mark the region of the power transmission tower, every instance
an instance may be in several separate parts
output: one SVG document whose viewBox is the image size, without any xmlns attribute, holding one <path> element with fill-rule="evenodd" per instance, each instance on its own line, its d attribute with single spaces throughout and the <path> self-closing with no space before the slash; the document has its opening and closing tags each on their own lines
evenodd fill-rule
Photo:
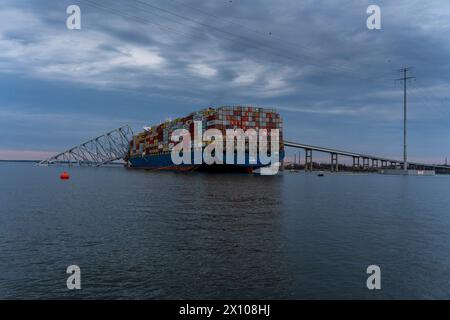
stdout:
<svg viewBox="0 0 450 320">
<path fill-rule="evenodd" d="M 404 134 L 403 141 L 404 147 L 403 154 L 404 152 L 403 159 L 403 169 L 406 173 L 408 169 L 407 158 L 407 96 L 406 92 L 407 84 L 407 80 L 411 79 L 415 79 L 416 77 L 411 76 L 407 76 L 407 75 L 409 71 L 410 73 L 411 69 L 410 67 L 406 67 L 399 70 L 402 74 L 402 78 L 396 79 L 402 81 L 403 81 L 404 91 Z"/>
</svg>

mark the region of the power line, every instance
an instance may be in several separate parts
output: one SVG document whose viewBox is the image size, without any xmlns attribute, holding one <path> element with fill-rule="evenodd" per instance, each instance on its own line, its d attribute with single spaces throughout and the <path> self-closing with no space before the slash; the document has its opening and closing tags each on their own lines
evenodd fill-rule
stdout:
<svg viewBox="0 0 450 320">
<path fill-rule="evenodd" d="M 221 28 L 216 27 L 186 16 L 179 14 L 167 9 L 139 0 L 133 0 L 145 6 L 184 20 L 226 35 L 233 38 L 226 37 L 229 41 L 239 41 L 258 49 L 262 49 L 269 54 L 274 54 L 278 57 L 282 56 L 287 59 L 297 62 L 299 58 L 305 60 L 304 55 L 303 57 L 297 53 L 286 52 L 289 54 L 279 52 L 279 48 L 273 48 L 268 44 L 235 34 L 229 31 L 220 29 Z M 368 78 L 351 70 L 347 70 L 336 66 L 327 66 L 327 64 L 318 63 L 307 57 L 306 59 L 310 59 L 308 63 L 315 66 L 319 69 L 328 70 L 332 69 L 336 71 L 346 73 L 351 76 L 360 80 L 376 80 L 383 81 L 386 79 L 379 79 L 374 77 Z"/>
<path fill-rule="evenodd" d="M 187 4 L 179 0 L 172 0 L 182 6 L 206 16 L 214 18 L 214 19 L 223 21 L 229 24 L 232 24 L 265 38 L 268 37 L 274 39 L 283 44 L 286 44 L 290 46 L 295 49 L 302 48 L 308 51 L 308 54 L 301 53 L 304 56 L 316 58 L 321 53 L 314 52 L 310 46 L 305 46 L 277 36 L 271 32 L 265 33 L 247 26 L 245 24 L 234 21 L 235 20 L 225 18 L 222 16 L 217 15 Z M 343 63 L 345 64 L 340 64 L 340 67 L 344 67 L 346 71 L 351 72 L 355 72 L 349 68 L 347 64 Z M 321 56 L 325 59 L 329 57 L 322 54 Z M 385 77 L 385 75 L 382 76 Z"/>
<path fill-rule="evenodd" d="M 139 16 L 127 14 L 120 10 L 117 10 L 113 8 L 105 6 L 100 5 L 97 3 L 95 3 L 90 0 L 81 0 L 92 6 L 101 9 L 108 11 L 112 13 L 120 16 L 127 19 L 133 19 L 138 22 L 140 23 L 147 24 L 151 24 L 156 26 L 171 33 L 175 33 L 184 35 L 192 38 L 192 34 L 187 33 L 185 32 L 181 32 L 177 29 L 171 28 L 161 24 L 154 21 L 149 21 Z M 290 59 L 297 61 L 297 60 L 291 57 L 287 57 Z M 179 73 L 178 76 L 182 76 Z"/>
<path fill-rule="evenodd" d="M 153 21 L 150 21 L 139 16 L 133 15 L 130 14 L 110 7 L 104 6 L 92 1 L 88 0 L 78 0 L 84 2 L 89 5 L 98 9 L 102 9 L 110 12 L 123 18 L 128 19 L 134 19 L 138 22 L 149 25 L 150 24 L 154 25 L 161 29 L 181 35 L 184 35 L 189 36 L 189 34 L 160 24 Z"/>
<path fill-rule="evenodd" d="M 247 26 L 241 23 L 234 21 L 235 20 L 225 18 L 222 16 L 217 15 L 186 4 L 183 2 L 178 0 L 172 0 L 180 5 L 207 16 L 213 17 L 215 19 L 221 20 L 227 23 L 235 25 L 250 31 L 254 33 L 265 37 L 269 35 L 272 38 L 278 39 L 280 41 L 288 44 L 291 45 L 296 48 L 301 45 L 299 45 L 299 44 L 279 37 L 270 32 L 268 34 L 254 29 Z M 312 49 L 305 46 L 300 46 L 306 49 Z"/>
<path fill-rule="evenodd" d="M 172 28 L 166 27 L 155 22 L 152 22 L 137 16 L 132 15 L 124 13 L 122 11 L 103 6 L 93 2 L 90 0 L 78 0 L 84 2 L 90 6 L 99 9 L 105 10 L 113 14 L 121 17 L 127 19 L 136 19 L 137 22 L 147 25 L 152 25 L 164 30 L 171 32 L 175 32 L 178 34 L 189 36 L 189 33 L 184 33 L 178 32 Z M 110 89 L 118 90 L 126 92 L 135 93 L 141 95 L 147 96 L 147 93 L 140 90 L 128 89 L 121 87 L 110 87 Z M 181 73 L 177 73 L 175 78 L 179 78 L 187 80 L 192 80 L 192 77 L 190 77 Z M 196 89 L 198 91 L 203 93 L 203 91 Z"/>
</svg>

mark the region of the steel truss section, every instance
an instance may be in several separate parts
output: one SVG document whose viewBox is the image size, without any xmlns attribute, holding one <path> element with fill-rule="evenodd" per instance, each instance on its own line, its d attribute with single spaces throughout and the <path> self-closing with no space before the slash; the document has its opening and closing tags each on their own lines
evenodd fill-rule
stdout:
<svg viewBox="0 0 450 320">
<path fill-rule="evenodd" d="M 39 165 L 64 164 L 68 165 L 91 166 L 100 166 L 116 160 L 124 159 L 128 153 L 129 143 L 133 137 L 133 132 L 130 126 L 126 125 L 111 131 L 58 154 L 40 162 Z"/>
</svg>

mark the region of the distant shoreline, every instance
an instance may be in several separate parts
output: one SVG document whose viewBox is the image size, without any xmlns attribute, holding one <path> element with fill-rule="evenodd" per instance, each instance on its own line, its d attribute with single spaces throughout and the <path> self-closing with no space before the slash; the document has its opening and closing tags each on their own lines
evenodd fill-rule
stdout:
<svg viewBox="0 0 450 320">
<path fill-rule="evenodd" d="M 0 162 L 24 162 L 37 163 L 41 161 L 42 160 L 4 160 L 0 159 Z"/>
<path fill-rule="evenodd" d="M 43 160 L 1 160 L 0 158 L 0 163 L 39 163 Z M 122 166 L 125 164 L 121 163 L 112 162 L 112 163 L 105 164 L 102 166 L 110 166 L 108 167 L 115 166 Z M 58 165 L 68 165 L 68 163 L 59 163 Z M 72 165 L 74 166 L 78 166 L 77 164 L 73 163 Z M 56 165 L 58 164 L 54 164 Z M 86 167 L 88 167 L 87 165 Z"/>
</svg>

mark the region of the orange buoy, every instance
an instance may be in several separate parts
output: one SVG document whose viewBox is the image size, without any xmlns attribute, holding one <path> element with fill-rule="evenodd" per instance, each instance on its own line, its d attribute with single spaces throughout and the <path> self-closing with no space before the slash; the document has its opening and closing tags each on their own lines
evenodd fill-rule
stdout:
<svg viewBox="0 0 450 320">
<path fill-rule="evenodd" d="M 69 175 L 65 170 L 62 174 L 61 172 L 60 179 L 63 180 L 67 180 L 71 177 Z"/>
</svg>

